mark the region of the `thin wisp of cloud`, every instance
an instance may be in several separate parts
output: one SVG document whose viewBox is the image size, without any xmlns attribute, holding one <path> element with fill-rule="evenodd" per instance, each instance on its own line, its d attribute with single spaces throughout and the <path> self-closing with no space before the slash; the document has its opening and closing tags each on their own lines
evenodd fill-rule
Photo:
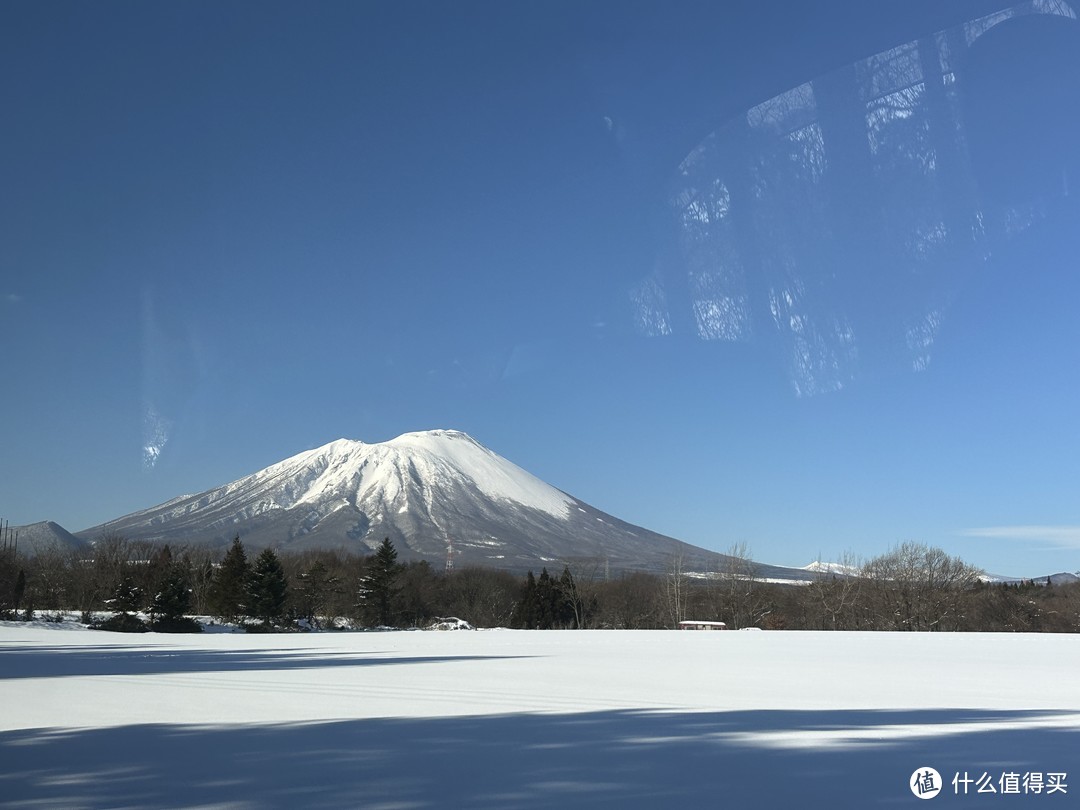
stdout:
<svg viewBox="0 0 1080 810">
<path fill-rule="evenodd" d="M 963 536 L 990 539 L 1013 540 L 1023 542 L 1045 543 L 1057 548 L 1070 549 L 1080 549 L 1080 525 L 1017 525 L 1015 526 L 1002 526 L 965 529 L 958 533 Z"/>
</svg>

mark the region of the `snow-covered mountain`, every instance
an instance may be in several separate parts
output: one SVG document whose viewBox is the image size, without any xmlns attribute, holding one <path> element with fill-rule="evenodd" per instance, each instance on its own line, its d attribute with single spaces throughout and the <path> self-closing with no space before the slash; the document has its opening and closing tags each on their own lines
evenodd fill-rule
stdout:
<svg viewBox="0 0 1080 810">
<path fill-rule="evenodd" d="M 850 577 L 859 576 L 860 570 L 858 566 L 834 562 L 824 562 L 817 560 L 803 567 L 800 569 L 817 575 L 837 575 Z"/>
<path fill-rule="evenodd" d="M 366 553 L 388 536 L 405 559 L 423 558 L 441 567 L 452 542 L 455 565 L 476 564 L 520 570 L 586 560 L 611 570 L 627 569 L 668 570 L 674 557 L 682 557 L 684 567 L 704 571 L 722 570 L 723 556 L 620 521 L 541 481 L 461 432 L 438 430 L 402 435 L 388 442 L 372 444 L 342 439 L 292 457 L 232 483 L 195 495 L 185 496 L 77 533 L 89 541 L 113 532 L 134 539 L 223 547 L 239 534 L 248 548 L 344 548 Z"/>
</svg>

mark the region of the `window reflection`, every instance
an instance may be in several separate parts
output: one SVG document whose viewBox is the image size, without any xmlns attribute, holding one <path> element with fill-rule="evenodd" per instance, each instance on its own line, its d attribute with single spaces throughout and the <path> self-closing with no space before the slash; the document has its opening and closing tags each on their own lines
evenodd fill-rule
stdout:
<svg viewBox="0 0 1080 810">
<path fill-rule="evenodd" d="M 679 165 L 669 196 L 676 237 L 673 249 L 659 259 L 656 270 L 629 292 L 637 331 L 648 336 L 670 335 L 682 324 L 702 340 L 740 342 L 752 339 L 769 345 L 783 364 L 795 395 L 806 396 L 838 390 L 869 369 L 927 369 L 952 300 L 1003 240 L 1013 239 L 1044 218 L 1056 195 L 1068 195 L 1068 156 L 1061 155 L 1063 182 L 1031 191 L 1015 184 L 1003 200 L 994 198 L 984 164 L 972 159 L 972 138 L 985 149 L 988 127 L 974 89 L 991 80 L 974 52 L 989 31 L 1023 17 L 1042 16 L 1065 28 L 1067 42 L 1080 51 L 1075 12 L 1065 0 L 1033 0 L 936 34 L 908 42 L 801 85 L 753 107 L 704 138 Z"/>
</svg>

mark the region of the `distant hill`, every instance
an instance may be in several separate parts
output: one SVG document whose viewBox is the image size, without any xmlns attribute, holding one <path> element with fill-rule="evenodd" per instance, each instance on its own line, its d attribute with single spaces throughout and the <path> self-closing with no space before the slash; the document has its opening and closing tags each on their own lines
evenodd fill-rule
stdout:
<svg viewBox="0 0 1080 810">
<path fill-rule="evenodd" d="M 1046 585 L 1048 580 L 1050 585 L 1065 585 L 1080 582 L 1080 574 L 1063 572 L 1053 574 L 1037 576 L 1032 578 L 1021 578 L 987 574 L 981 577 L 982 581 L 993 584 L 1015 584 L 1031 582 L 1037 585 Z"/>
<path fill-rule="evenodd" d="M 17 547 L 19 552 L 28 556 L 34 556 L 45 551 L 55 550 L 66 551 L 89 548 L 89 544 L 51 520 L 10 528 L 9 533 L 13 539 L 17 537 Z"/>
<path fill-rule="evenodd" d="M 1050 575 L 1043 580 L 1048 579 L 1052 585 L 1059 585 L 1072 584 L 1080 581 L 1080 575 L 1075 573 L 1061 572 Z"/>
</svg>

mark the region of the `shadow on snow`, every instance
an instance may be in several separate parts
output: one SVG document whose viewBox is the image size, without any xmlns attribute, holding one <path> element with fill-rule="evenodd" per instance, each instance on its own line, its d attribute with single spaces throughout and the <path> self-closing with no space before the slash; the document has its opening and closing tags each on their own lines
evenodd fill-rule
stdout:
<svg viewBox="0 0 1080 810">
<path fill-rule="evenodd" d="M 99 645 L 87 647 L 28 647 L 12 646 L 0 647 L 0 681 L 10 679 L 85 676 L 137 675 L 268 670 L 290 670 L 335 667 L 359 667 L 376 665 L 441 663 L 459 661 L 503 659 L 529 656 L 460 655 L 452 656 L 391 656 L 381 652 L 345 652 L 280 649 L 220 650 L 196 650 L 162 647 L 133 649 L 128 645 Z"/>
<path fill-rule="evenodd" d="M 525 714 L 429 719 L 373 719 L 300 724 L 218 726 L 134 725 L 97 729 L 11 731 L 0 735 L 0 802 L 18 806 L 81 808 L 219 806 L 241 807 L 492 808 L 820 807 L 910 806 L 917 801 L 907 786 L 912 772 L 925 765 L 938 769 L 947 785 L 938 799 L 947 806 L 1068 806 L 1075 795 L 984 796 L 953 796 L 951 782 L 953 772 L 990 773 L 995 781 L 1003 771 L 1067 772 L 1080 748 L 1080 733 L 1066 712 L 940 710 L 904 711 L 751 711 L 700 713 L 606 711 L 566 715 Z M 921 735 L 896 733 L 898 727 L 926 724 L 934 729 Z M 1023 727 L 1057 719 L 1063 729 Z M 803 735 L 809 743 L 793 746 L 778 742 Z M 814 743 L 821 734 L 833 735 L 831 744 Z"/>
</svg>

